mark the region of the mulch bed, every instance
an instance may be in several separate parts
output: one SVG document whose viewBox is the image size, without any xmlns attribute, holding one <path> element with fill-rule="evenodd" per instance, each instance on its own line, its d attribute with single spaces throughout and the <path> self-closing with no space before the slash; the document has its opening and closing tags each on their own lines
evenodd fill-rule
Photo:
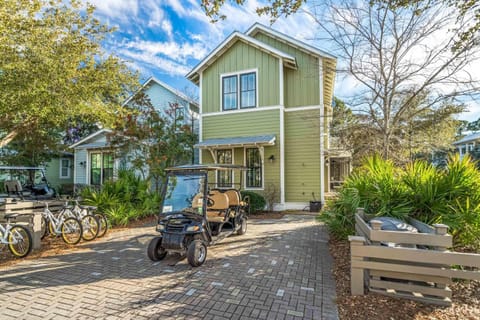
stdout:
<svg viewBox="0 0 480 320">
<path fill-rule="evenodd" d="M 259 212 L 257 213 L 253 213 L 249 215 L 248 216 L 249 219 L 281 219 L 284 215 L 284 213 L 278 212 Z"/>
<path fill-rule="evenodd" d="M 389 320 L 406 319 L 420 319 L 424 320 L 429 319 L 480 319 L 480 282 L 476 281 L 464 282 L 456 282 L 450 287 L 452 290 L 452 306 L 448 307 L 440 307 L 402 299 L 396 299 L 380 295 L 373 293 L 369 293 L 363 296 L 350 296 L 350 250 L 348 241 L 342 240 L 331 239 L 329 243 L 330 252 L 334 260 L 334 264 L 333 273 L 336 280 L 337 303 L 339 312 L 340 319 L 385 319 Z"/>
</svg>

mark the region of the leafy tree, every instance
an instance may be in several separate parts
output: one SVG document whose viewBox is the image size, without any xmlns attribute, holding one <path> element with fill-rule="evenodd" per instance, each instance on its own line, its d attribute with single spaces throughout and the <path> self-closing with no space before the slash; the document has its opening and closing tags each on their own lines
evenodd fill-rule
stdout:
<svg viewBox="0 0 480 320">
<path fill-rule="evenodd" d="M 287 16 L 296 12 L 307 0 L 270 0 L 270 5 L 257 7 L 256 10 L 257 14 L 260 15 L 265 14 L 270 16 L 273 23 L 277 18 L 283 16 Z M 221 13 L 221 7 L 225 4 L 226 0 L 202 0 L 201 5 L 205 12 L 208 17 L 212 19 L 212 23 L 213 22 L 226 19 L 226 15 Z M 235 3 L 238 5 L 243 5 L 245 2 L 245 0 L 230 0 L 231 3 Z"/>
<path fill-rule="evenodd" d="M 165 179 L 165 168 L 190 162 L 192 158 L 193 148 L 196 138 L 190 125 L 185 124 L 183 110 L 177 103 L 169 103 L 169 108 L 163 113 L 155 109 L 147 95 L 142 92 L 138 92 L 127 108 L 126 114 L 118 118 L 114 129 L 109 138 L 113 146 L 117 147 L 118 153 L 127 159 L 133 168 L 141 172 L 144 178 L 148 179 L 158 187 Z"/>
<path fill-rule="evenodd" d="M 0 5 L 0 88 L 0 149 L 15 139 L 19 142 L 29 140 L 32 144 L 36 141 L 30 137 L 46 138 L 51 137 L 68 128 L 71 119 L 81 119 L 88 120 L 94 117 L 96 122 L 107 125 L 111 123 L 125 98 L 138 84 L 137 76 L 128 69 L 125 63 L 115 56 L 106 54 L 101 47 L 101 42 L 114 30 L 102 24 L 93 17 L 94 7 L 77 0 L 66 1 L 60 0 L 3 0 Z"/>
</svg>

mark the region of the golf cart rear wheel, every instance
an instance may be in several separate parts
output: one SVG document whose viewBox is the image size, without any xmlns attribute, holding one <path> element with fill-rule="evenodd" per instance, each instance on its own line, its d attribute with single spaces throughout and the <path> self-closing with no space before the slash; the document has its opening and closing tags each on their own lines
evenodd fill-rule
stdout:
<svg viewBox="0 0 480 320">
<path fill-rule="evenodd" d="M 189 263 L 192 267 L 196 267 L 200 266 L 205 262 L 207 254 L 207 248 L 203 241 L 199 240 L 193 240 L 188 247 L 187 254 L 187 259 Z"/>
<path fill-rule="evenodd" d="M 154 261 L 158 261 L 162 260 L 166 257 L 167 253 L 167 252 L 161 245 L 162 241 L 162 237 L 154 237 L 150 242 L 147 249 L 147 254 L 150 260 Z"/>
<path fill-rule="evenodd" d="M 237 232 L 237 235 L 242 235 L 246 233 L 247 229 L 247 220 L 244 216 L 241 221 L 241 225 Z"/>
</svg>

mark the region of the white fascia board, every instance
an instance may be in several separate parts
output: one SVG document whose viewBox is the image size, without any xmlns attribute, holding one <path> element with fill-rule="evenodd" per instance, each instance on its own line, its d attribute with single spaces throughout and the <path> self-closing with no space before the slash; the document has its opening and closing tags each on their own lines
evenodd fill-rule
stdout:
<svg viewBox="0 0 480 320">
<path fill-rule="evenodd" d="M 253 46 L 274 56 L 282 59 L 286 62 L 290 63 L 296 67 L 296 58 L 275 48 L 268 45 L 252 37 L 243 34 L 237 31 L 235 31 L 228 37 L 218 46 L 205 58 L 186 75 L 186 78 L 194 82 L 195 75 L 206 65 L 211 63 L 212 59 L 214 60 L 220 55 L 221 51 L 232 46 L 232 42 L 236 41 L 241 40 Z"/>
<path fill-rule="evenodd" d="M 103 133 L 111 133 L 112 131 L 112 130 L 104 128 L 86 137 L 68 147 L 70 148 L 74 148 L 95 137 Z"/>
<path fill-rule="evenodd" d="M 133 98 L 139 92 L 147 87 L 152 81 L 163 87 L 169 91 L 173 94 L 190 103 L 193 104 L 198 107 L 199 103 L 186 96 L 185 94 L 174 88 L 159 80 L 154 77 L 151 77 L 145 81 L 139 89 L 128 98 L 125 101 L 122 105 L 123 106 L 127 105 Z"/>
<path fill-rule="evenodd" d="M 337 59 L 337 57 L 327 52 L 320 49 L 316 48 L 301 41 L 295 39 L 282 33 L 281 33 L 259 23 L 256 23 L 250 27 L 245 34 L 250 36 L 259 30 L 271 35 L 284 41 L 288 42 L 297 47 L 319 56 L 332 59 Z"/>
</svg>

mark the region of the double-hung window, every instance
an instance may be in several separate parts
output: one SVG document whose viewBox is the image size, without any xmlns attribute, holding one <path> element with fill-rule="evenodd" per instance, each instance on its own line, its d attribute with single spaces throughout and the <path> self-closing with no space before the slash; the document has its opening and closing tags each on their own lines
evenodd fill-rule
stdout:
<svg viewBox="0 0 480 320">
<path fill-rule="evenodd" d="M 62 179 L 66 179 L 70 178 L 71 165 L 70 160 L 70 159 L 65 158 L 61 158 L 60 161 L 60 178 Z"/>
<path fill-rule="evenodd" d="M 225 111 L 247 108 L 251 108 L 256 107 L 257 103 L 256 76 L 256 72 L 250 72 L 248 73 L 244 73 L 222 77 L 222 110 Z"/>
</svg>

